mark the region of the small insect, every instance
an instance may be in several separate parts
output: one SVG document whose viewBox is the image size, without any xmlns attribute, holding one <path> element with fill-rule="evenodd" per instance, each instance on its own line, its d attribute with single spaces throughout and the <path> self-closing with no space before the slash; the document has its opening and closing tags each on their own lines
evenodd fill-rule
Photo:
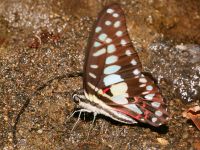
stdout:
<svg viewBox="0 0 200 150">
<path fill-rule="evenodd" d="M 153 126 L 159 126 L 166 123 L 168 116 L 165 104 L 157 86 L 155 84 L 151 78 L 141 72 L 142 68 L 138 55 L 131 42 L 127 29 L 125 16 L 123 11 L 118 4 L 112 4 L 106 8 L 101 12 L 93 30 L 92 35 L 89 41 L 86 56 L 86 60 L 84 68 L 83 89 L 78 91 L 73 94 L 73 99 L 78 105 L 80 113 L 83 112 L 93 112 L 95 117 L 98 114 L 102 114 L 122 123 L 130 124 L 134 124 L 138 121 L 149 124 Z"/>
</svg>

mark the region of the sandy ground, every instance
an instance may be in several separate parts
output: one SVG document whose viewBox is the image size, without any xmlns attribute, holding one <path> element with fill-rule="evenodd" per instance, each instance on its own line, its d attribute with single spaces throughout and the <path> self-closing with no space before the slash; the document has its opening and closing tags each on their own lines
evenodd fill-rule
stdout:
<svg viewBox="0 0 200 150">
<path fill-rule="evenodd" d="M 196 0 L 189 1 L 181 0 L 151 0 L 147 1 L 131 0 L 122 0 L 118 1 L 110 0 L 62 0 L 58 1 L 52 0 L 48 1 L 44 0 L 1 0 L 0 7 L 0 125 L 0 149 L 6 150 L 15 149 L 52 149 L 59 150 L 63 149 L 98 150 L 107 150 L 112 149 L 114 150 L 171 149 L 191 150 L 200 148 L 200 133 L 192 122 L 182 117 L 182 112 L 190 107 L 200 103 L 200 8 L 200 1 Z M 82 68 L 84 61 L 84 55 L 87 42 L 93 24 L 97 17 L 99 11 L 105 6 L 114 2 L 118 2 L 125 11 L 129 33 L 135 47 L 138 52 L 143 65 L 144 71 L 150 72 L 157 81 L 167 102 L 168 108 L 170 112 L 171 118 L 167 125 L 156 128 L 144 124 L 132 125 L 124 125 L 102 116 L 98 116 L 93 126 L 92 124 L 93 114 L 88 114 L 82 115 L 81 119 L 73 131 L 71 131 L 78 117 L 78 113 L 73 117 L 69 118 L 75 109 L 75 105 L 71 98 L 71 94 L 82 87 Z"/>
</svg>

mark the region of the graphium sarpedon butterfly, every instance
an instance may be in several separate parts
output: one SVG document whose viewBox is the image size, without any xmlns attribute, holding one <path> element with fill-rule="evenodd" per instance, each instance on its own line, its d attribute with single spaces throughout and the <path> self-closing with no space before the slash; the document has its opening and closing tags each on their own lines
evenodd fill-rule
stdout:
<svg viewBox="0 0 200 150">
<path fill-rule="evenodd" d="M 120 122 L 130 124 L 134 124 L 138 121 L 155 126 L 159 126 L 167 122 L 168 115 L 165 104 L 157 86 L 154 83 L 152 79 L 142 73 L 142 67 L 138 55 L 133 46 L 127 31 L 125 16 L 122 10 L 118 4 L 112 4 L 106 8 L 101 12 L 93 30 L 92 35 L 89 41 L 86 56 L 86 60 L 84 68 L 84 77 L 83 81 L 84 89 L 74 93 L 73 98 L 80 108 L 80 113 L 85 111 L 94 113 L 94 115 L 98 114 L 102 114 Z"/>
</svg>

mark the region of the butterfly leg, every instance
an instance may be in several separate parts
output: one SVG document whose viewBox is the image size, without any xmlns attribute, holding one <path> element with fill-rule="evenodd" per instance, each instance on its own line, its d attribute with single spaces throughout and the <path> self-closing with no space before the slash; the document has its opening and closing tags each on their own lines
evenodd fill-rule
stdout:
<svg viewBox="0 0 200 150">
<path fill-rule="evenodd" d="M 74 115 L 76 113 L 80 111 L 81 110 L 77 110 L 73 112 L 67 119 L 67 121 L 71 119 Z"/>
<path fill-rule="evenodd" d="M 94 115 L 93 118 L 92 124 L 93 126 L 97 115 L 97 114 L 95 111 L 93 114 Z"/>
<path fill-rule="evenodd" d="M 80 115 L 81 117 L 82 112 L 89 112 L 90 113 L 92 111 L 85 109 L 79 109 L 81 110 L 74 111 L 72 115 L 69 117 L 72 117 L 76 112 L 80 112 L 78 118 L 73 127 L 71 131 L 72 132 L 79 121 L 80 119 Z"/>
<path fill-rule="evenodd" d="M 87 140 L 89 137 L 89 135 L 94 125 L 94 123 L 96 119 L 97 113 L 95 111 L 93 114 L 93 120 L 91 125 L 89 129 L 88 135 L 87 136 Z"/>
</svg>

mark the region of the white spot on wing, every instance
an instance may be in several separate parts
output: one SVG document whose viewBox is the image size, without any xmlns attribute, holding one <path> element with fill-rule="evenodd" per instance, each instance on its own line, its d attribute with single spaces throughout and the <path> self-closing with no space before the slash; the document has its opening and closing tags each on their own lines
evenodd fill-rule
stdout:
<svg viewBox="0 0 200 150">
<path fill-rule="evenodd" d="M 96 26 L 95 32 L 97 33 L 101 31 L 102 29 L 102 28 L 98 26 L 97 28 Z"/>
<path fill-rule="evenodd" d="M 107 76 L 103 79 L 103 81 L 106 87 L 107 86 L 112 85 L 112 84 L 120 82 L 125 80 L 123 79 L 122 79 L 120 75 L 114 74 L 112 74 Z"/>
<path fill-rule="evenodd" d="M 96 65 L 90 65 L 91 68 L 96 69 L 99 67 Z"/>
<path fill-rule="evenodd" d="M 139 114 L 142 114 L 142 111 L 134 104 L 129 104 L 124 106 Z"/>
<path fill-rule="evenodd" d="M 99 40 L 104 41 L 106 40 L 107 36 L 107 34 L 103 33 L 98 36 Z"/>
<path fill-rule="evenodd" d="M 116 28 L 120 27 L 121 23 L 120 21 L 116 21 L 114 24 L 115 29 Z"/>
<path fill-rule="evenodd" d="M 160 111 L 158 109 L 155 113 L 156 115 L 160 117 L 161 116 L 164 114 Z"/>
<path fill-rule="evenodd" d="M 156 94 L 150 94 L 143 96 L 148 100 L 152 100 L 155 95 Z"/>
<path fill-rule="evenodd" d="M 139 87 L 145 87 L 146 85 L 147 84 L 143 84 L 139 85 Z"/>
<path fill-rule="evenodd" d="M 122 82 L 111 86 L 110 90 L 113 95 L 122 95 L 126 94 L 126 97 L 128 97 L 128 94 L 126 93 L 128 89 L 128 87 L 126 83 L 124 82 Z"/>
<path fill-rule="evenodd" d="M 130 50 L 126 50 L 125 54 L 128 56 L 131 56 L 132 52 Z"/>
<path fill-rule="evenodd" d="M 101 43 L 97 42 L 94 42 L 94 47 L 98 47 L 101 46 Z"/>
<path fill-rule="evenodd" d="M 124 46 L 127 44 L 126 40 L 122 39 L 120 42 L 121 45 Z"/>
<path fill-rule="evenodd" d="M 114 44 L 110 44 L 109 46 L 108 44 L 107 51 L 108 53 L 112 53 L 116 51 L 116 48 Z"/>
<path fill-rule="evenodd" d="M 106 12 L 110 14 L 111 14 L 115 11 L 113 9 L 109 8 L 109 10 L 108 8 Z"/>
<path fill-rule="evenodd" d="M 108 43 L 112 42 L 112 39 L 111 38 L 107 38 L 106 41 L 106 43 Z"/>
<path fill-rule="evenodd" d="M 132 65 L 136 65 L 137 63 L 135 59 L 132 59 L 131 63 Z"/>
<path fill-rule="evenodd" d="M 106 53 L 106 50 L 107 49 L 103 48 L 99 50 L 94 53 L 94 54 L 92 55 L 96 57 Z"/>
<path fill-rule="evenodd" d="M 109 64 L 115 63 L 118 59 L 118 57 L 113 55 L 110 56 L 106 58 L 106 62 L 104 63 Z"/>
<path fill-rule="evenodd" d="M 106 67 L 104 70 L 104 74 L 111 74 L 115 73 L 120 70 L 121 67 L 117 65 L 113 65 Z"/>
<path fill-rule="evenodd" d="M 161 104 L 158 102 L 152 102 L 151 105 L 156 108 L 160 107 Z"/>
<path fill-rule="evenodd" d="M 89 74 L 92 78 L 96 78 L 96 76 L 94 74 L 89 72 Z"/>
<path fill-rule="evenodd" d="M 151 85 L 148 85 L 146 88 L 146 90 L 150 91 L 154 89 L 153 88 Z"/>
<path fill-rule="evenodd" d="M 110 25 L 113 23 L 110 21 L 105 21 L 105 25 L 109 26 Z"/>
<path fill-rule="evenodd" d="M 147 83 L 147 82 L 146 78 L 140 78 L 139 81 L 141 83 Z"/>
<path fill-rule="evenodd" d="M 125 97 L 128 95 L 124 94 L 126 95 L 119 95 L 111 97 L 111 100 L 116 103 L 119 104 L 127 104 L 128 102 L 127 98 Z"/>
<path fill-rule="evenodd" d="M 149 93 L 149 91 L 146 91 L 141 93 L 144 95 L 145 95 Z"/>
<path fill-rule="evenodd" d="M 157 120 L 157 118 L 153 117 L 152 120 L 152 122 L 156 122 Z"/>
<path fill-rule="evenodd" d="M 93 89 L 95 89 L 95 86 L 89 82 L 87 82 L 88 86 L 92 88 Z"/>
<path fill-rule="evenodd" d="M 113 17 L 117 18 L 115 17 L 119 17 L 119 14 L 118 13 L 114 13 L 113 16 Z"/>
<path fill-rule="evenodd" d="M 136 70 L 133 70 L 133 74 L 136 75 L 140 74 L 140 71 L 138 69 L 134 69 Z"/>
<path fill-rule="evenodd" d="M 116 37 L 117 35 L 118 37 L 122 36 L 123 32 L 121 31 L 117 31 L 116 33 Z"/>
</svg>

